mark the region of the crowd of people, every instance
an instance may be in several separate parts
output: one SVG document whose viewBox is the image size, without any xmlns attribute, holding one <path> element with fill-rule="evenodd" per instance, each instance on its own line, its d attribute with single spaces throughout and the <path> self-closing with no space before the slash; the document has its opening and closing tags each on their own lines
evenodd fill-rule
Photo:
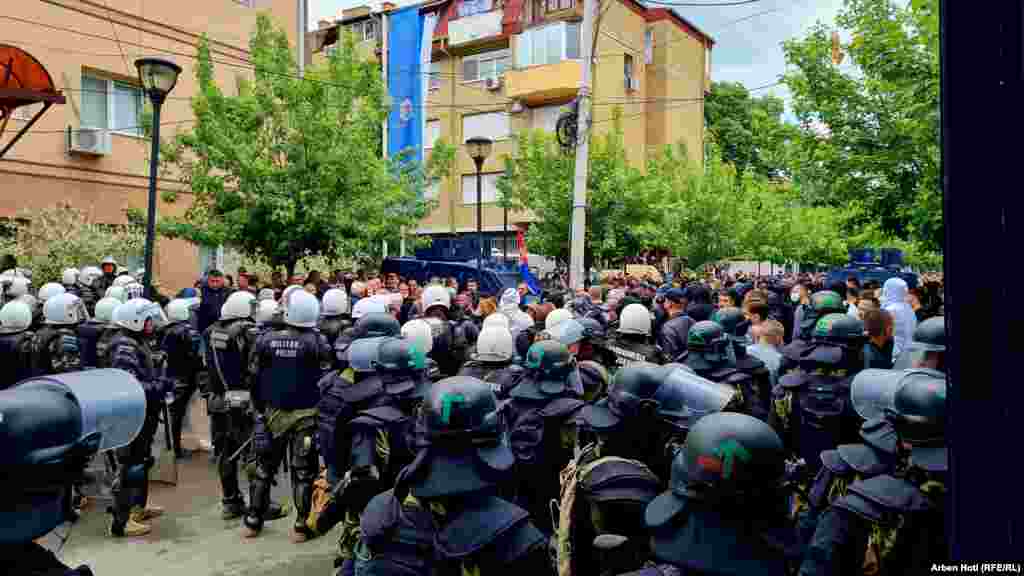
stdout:
<svg viewBox="0 0 1024 576">
<path fill-rule="evenodd" d="M 862 285 L 855 276 L 832 284 L 822 275 L 676 277 L 661 286 L 625 274 L 574 292 L 533 294 L 527 284 L 484 295 L 473 278 L 403 278 L 396 274 L 273 276 L 267 286 L 241 269 L 230 279 L 216 269 L 163 304 L 143 298 L 140 285 L 108 259 L 96 271 L 87 267 L 33 293 L 28 275 L 14 269 L 2 277 L 6 302 L 0 312 L 1 389 L 35 375 L 115 367 L 134 373 L 152 400 L 143 431 L 110 464 L 116 471 L 110 533 L 114 538 L 144 535 L 162 511 L 148 502 L 150 450 L 164 404 L 170 404 L 170 429 L 181 458 L 181 425 L 194 393 L 206 397 L 225 519 L 238 519 L 244 537 L 259 538 L 266 521 L 293 515 L 269 496 L 283 461 L 288 460 L 296 544 L 336 532 L 338 574 L 479 574 L 532 569 L 538 574 L 815 574 L 912 573 L 945 556 L 948 533 L 941 496 L 946 484 L 944 327 L 941 276 L 927 275 L 912 289 L 899 277 Z M 248 494 L 242 492 L 240 468 L 247 472 Z"/>
</svg>

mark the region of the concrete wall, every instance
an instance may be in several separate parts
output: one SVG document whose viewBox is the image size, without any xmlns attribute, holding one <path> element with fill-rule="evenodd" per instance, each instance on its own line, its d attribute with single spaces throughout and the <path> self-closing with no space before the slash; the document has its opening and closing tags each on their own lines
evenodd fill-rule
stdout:
<svg viewBox="0 0 1024 576">
<path fill-rule="evenodd" d="M 82 97 L 81 77 L 84 69 L 92 74 L 137 84 L 134 58 L 153 55 L 171 59 L 184 68 L 177 85 L 162 110 L 162 137 L 167 138 L 193 118 L 188 98 L 196 92 L 194 48 L 201 34 L 209 35 L 217 79 L 229 94 L 234 90 L 236 78 L 249 74 L 247 44 L 259 11 L 265 10 L 296 39 L 295 0 L 256 0 L 257 9 L 232 0 L 178 0 L 172 3 L 141 0 L 37 0 L 5 3 L 5 14 L 67 30 L 57 30 L 0 18 L 0 38 L 31 53 L 49 71 L 58 89 L 63 89 L 68 104 L 50 109 L 0 162 L 0 217 L 10 217 L 27 208 L 44 208 L 63 201 L 92 212 L 100 222 L 123 223 L 125 207 L 147 208 L 149 139 L 112 133 L 110 154 L 99 158 L 66 154 L 66 127 L 79 128 Z M 154 270 L 166 293 L 192 284 L 198 273 L 198 250 L 186 242 L 159 240 Z M 190 203 L 187 192 L 172 206 L 159 202 L 158 213 L 181 215 Z M 173 181 L 159 180 L 160 190 L 179 189 Z"/>
</svg>

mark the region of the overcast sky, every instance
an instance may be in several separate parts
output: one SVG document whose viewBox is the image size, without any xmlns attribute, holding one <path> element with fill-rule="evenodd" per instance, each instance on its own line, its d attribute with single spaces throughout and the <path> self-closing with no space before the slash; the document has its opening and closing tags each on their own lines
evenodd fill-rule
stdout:
<svg viewBox="0 0 1024 576">
<path fill-rule="evenodd" d="M 832 24 L 843 0 L 760 0 L 749 5 L 730 7 L 683 7 L 676 10 L 716 40 L 712 60 L 712 79 L 716 81 L 738 81 L 750 88 L 767 85 L 777 81 L 786 66 L 780 43 L 789 38 L 801 35 L 818 20 Z M 309 0 L 310 22 L 313 29 L 320 18 L 333 19 L 343 8 L 367 4 L 367 0 Z M 758 91 L 757 94 L 774 94 L 786 98 L 784 87 L 779 87 Z M 687 0 L 687 3 L 715 3 L 721 0 Z M 400 0 L 399 5 L 411 2 Z M 374 6 L 380 2 L 369 2 Z"/>
</svg>

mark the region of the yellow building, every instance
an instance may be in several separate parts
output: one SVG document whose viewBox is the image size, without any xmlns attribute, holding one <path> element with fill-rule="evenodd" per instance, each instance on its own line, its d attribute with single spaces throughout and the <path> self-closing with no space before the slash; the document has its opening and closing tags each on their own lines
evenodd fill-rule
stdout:
<svg viewBox="0 0 1024 576">
<path fill-rule="evenodd" d="M 433 41 L 424 145 L 426 156 L 437 138 L 460 143 L 473 136 L 486 136 L 496 142 L 483 168 L 482 219 L 486 248 L 502 248 L 493 241 L 504 228 L 504 211 L 496 205 L 496 182 L 503 168 L 503 156 L 516 153 L 515 133 L 526 128 L 553 131 L 559 114 L 576 95 L 583 72 L 579 40 L 583 7 L 579 0 L 446 0 L 423 3 L 421 12 L 438 14 Z M 710 87 L 710 56 L 713 40 L 672 10 L 646 7 L 633 0 L 602 0 L 593 79 L 594 127 L 597 135 L 610 129 L 613 110 L 621 110 L 625 143 L 631 163 L 641 166 L 650 150 L 680 141 L 701 160 L 704 138 L 703 96 Z M 422 223 L 416 233 L 435 237 L 476 231 L 476 194 L 475 165 L 462 149 L 453 175 L 427 193 L 440 204 Z M 361 49 L 380 58 L 382 51 L 383 16 L 392 8 L 386 3 L 378 13 L 364 7 L 344 11 L 338 22 L 321 22 L 310 49 L 327 53 L 337 40 L 339 29 L 349 29 L 362 39 Z M 528 226 L 532 216 L 528 213 L 509 214 L 510 239 L 516 228 Z"/>
<path fill-rule="evenodd" d="M 488 0 L 452 0 L 423 8 L 441 11 L 434 39 L 428 122 L 424 138 L 427 149 L 437 137 L 458 143 L 478 134 L 495 140 L 494 150 L 484 165 L 482 227 L 493 239 L 503 228 L 504 211 L 495 205 L 497 179 L 503 169 L 503 156 L 515 153 L 514 135 L 525 128 L 553 131 L 559 114 L 576 95 L 583 72 L 579 41 L 583 4 L 578 0 L 510 0 L 492 5 Z M 596 42 L 592 92 L 594 131 L 597 135 L 610 130 L 612 113 L 617 107 L 623 115 L 623 135 L 630 163 L 640 166 L 652 149 L 681 141 L 698 154 L 703 150 L 703 96 L 710 87 L 710 55 L 712 39 L 669 9 L 650 9 L 632 0 L 602 0 Z M 456 173 L 434 191 L 440 207 L 424 220 L 417 233 L 435 236 L 476 230 L 476 191 L 474 162 L 463 152 L 459 153 Z M 510 226 L 525 227 L 533 217 L 529 213 L 509 215 Z"/>
<path fill-rule="evenodd" d="M 140 56 L 160 56 L 174 61 L 184 69 L 175 88 L 162 110 L 162 137 L 171 137 L 178 126 L 187 127 L 193 119 L 189 99 L 196 92 L 195 65 L 196 45 L 202 34 L 209 36 L 217 81 L 230 90 L 239 76 L 251 74 L 247 41 L 260 11 L 269 12 L 277 25 L 287 30 L 293 44 L 298 34 L 297 3 L 293 0 L 177 0 L 173 2 L 134 0 L 22 0 L 6 2 L 0 20 L 0 41 L 31 53 L 48 71 L 56 87 L 64 93 L 68 103 L 51 108 L 0 161 L 0 218 L 13 218 L 21 209 L 46 208 L 63 201 L 86 211 L 103 223 L 125 223 L 125 208 L 145 209 L 147 201 L 150 141 L 141 135 L 138 118 L 144 102 L 133 61 Z M 185 242 L 160 239 L 155 254 L 155 275 L 168 291 L 191 285 L 203 268 L 217 260 L 217 250 L 201 249 Z M 164 214 L 180 214 L 188 207 L 187 194 L 174 205 L 159 203 L 158 212 Z M 15 132 L 35 113 L 34 106 L 18 108 L 11 127 Z M 160 179 L 158 192 L 179 189 L 177 183 Z M 141 254 L 127 255 L 132 266 L 141 266 Z"/>
</svg>

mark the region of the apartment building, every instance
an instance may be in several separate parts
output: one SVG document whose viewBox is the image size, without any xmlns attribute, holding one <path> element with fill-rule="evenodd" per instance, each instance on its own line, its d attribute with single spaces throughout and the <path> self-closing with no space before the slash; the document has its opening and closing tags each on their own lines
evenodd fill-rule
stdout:
<svg viewBox="0 0 1024 576">
<path fill-rule="evenodd" d="M 184 69 L 162 112 L 162 135 L 167 137 L 193 120 L 189 99 L 196 92 L 194 48 L 203 33 L 210 39 L 217 79 L 224 86 L 233 86 L 237 77 L 250 74 L 248 41 L 259 11 L 268 12 L 294 43 L 298 33 L 297 4 L 295 0 L 179 0 L 172 2 L 137 0 L 36 0 L 5 3 L 4 17 L 0 17 L 0 37 L 4 43 L 16 46 L 33 55 L 49 72 L 57 88 L 63 91 L 68 103 L 51 108 L 0 161 L 0 217 L 11 218 L 23 209 L 46 208 L 62 202 L 84 209 L 103 223 L 125 223 L 125 209 L 147 207 L 149 140 L 143 137 L 137 120 L 144 104 L 133 60 L 143 56 L 160 56 L 174 61 Z M 191 285 L 201 270 L 224 257 L 217 249 L 200 248 L 183 241 L 158 239 L 153 272 L 168 291 Z M 188 206 L 188 194 L 170 180 L 158 180 L 158 189 L 183 192 L 175 204 L 159 203 L 159 214 L 182 214 Z M 36 111 L 29 107 L 19 108 L 13 125 L 29 120 Z M 132 266 L 141 265 L 141 254 L 117 255 Z"/>
<path fill-rule="evenodd" d="M 497 180 L 503 170 L 503 157 L 516 153 L 515 134 L 524 129 L 554 130 L 559 115 L 577 93 L 582 74 L 580 35 L 582 0 L 442 0 L 421 4 L 421 14 L 436 13 L 426 100 L 426 122 L 423 136 L 424 158 L 438 139 L 460 143 L 473 136 L 486 136 L 496 143 L 483 168 L 482 219 L 486 250 L 502 249 L 506 214 L 497 204 Z M 704 137 L 703 96 L 710 88 L 710 63 L 713 40 L 673 10 L 647 7 L 634 0 L 603 0 L 596 46 L 593 90 L 595 134 L 608 132 L 615 109 L 623 115 L 622 128 L 629 161 L 641 166 L 650 150 L 682 141 L 697 161 L 702 160 Z M 465 152 L 460 152 L 453 175 L 425 193 L 439 202 L 436 210 L 421 222 L 417 234 L 441 237 L 476 231 L 476 185 L 474 164 Z M 368 56 L 381 58 L 387 24 L 383 22 L 392 6 L 387 4 L 375 12 L 366 7 L 345 11 L 337 22 L 322 22 L 310 49 L 326 55 L 343 28 L 355 32 Z M 533 219 L 531 213 L 508 213 L 510 238 Z"/>
</svg>

